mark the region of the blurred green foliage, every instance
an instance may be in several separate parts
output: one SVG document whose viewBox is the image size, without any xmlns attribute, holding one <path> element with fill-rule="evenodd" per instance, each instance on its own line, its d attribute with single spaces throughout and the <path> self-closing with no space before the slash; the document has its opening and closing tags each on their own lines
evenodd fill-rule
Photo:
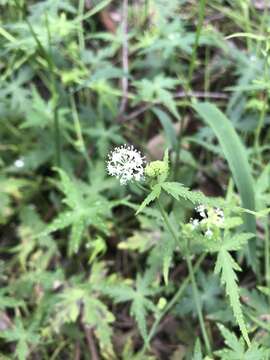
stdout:
<svg viewBox="0 0 270 360">
<path fill-rule="evenodd" d="M 1 229 L 0 242 L 0 359 L 108 359 L 137 360 L 172 359 L 269 359 L 269 338 L 270 254 L 268 209 L 270 201 L 269 142 L 269 10 L 265 1 L 238 0 L 232 1 L 145 0 L 121 1 L 99 0 L 0 0 L 0 225 Z M 147 198 L 144 189 L 133 184 L 123 187 L 106 172 L 107 155 L 111 148 L 128 142 L 141 149 L 149 160 L 161 160 L 165 149 L 169 149 L 170 173 L 160 177 Z M 222 239 L 206 241 L 204 235 L 186 230 L 197 203 L 224 207 L 228 220 Z M 186 247 L 190 249 L 203 319 L 212 349 L 210 354 L 204 343 L 196 310 L 197 306 L 185 261 L 188 257 Z M 170 224 L 181 240 L 177 243 L 168 230 L 156 205 L 156 199 L 163 204 Z M 228 299 L 214 272 L 214 267 L 225 286 L 232 309 L 228 307 Z M 243 213 L 244 229 L 239 214 L 240 205 L 248 209 Z M 199 259 L 200 252 L 208 253 Z"/>
</svg>

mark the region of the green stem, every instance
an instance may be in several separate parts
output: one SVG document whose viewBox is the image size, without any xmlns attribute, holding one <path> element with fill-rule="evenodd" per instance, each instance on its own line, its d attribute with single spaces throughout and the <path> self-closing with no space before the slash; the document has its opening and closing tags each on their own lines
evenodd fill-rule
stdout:
<svg viewBox="0 0 270 360">
<path fill-rule="evenodd" d="M 156 318 L 156 319 L 151 328 L 147 338 L 144 344 L 143 348 L 141 352 L 141 355 L 143 355 L 149 346 L 150 343 L 155 334 L 156 334 L 158 326 L 159 325 L 161 321 L 168 312 L 179 300 L 183 294 L 186 288 L 189 283 L 191 278 L 189 274 L 183 282 L 176 293 L 167 305 L 163 310 Z M 204 255 L 203 253 L 197 261 L 194 267 L 194 272 L 196 272 L 199 268 L 201 264 L 205 257 L 205 253 Z"/>
<path fill-rule="evenodd" d="M 200 37 L 204 19 L 205 15 L 206 0 L 200 0 L 199 5 L 199 18 L 198 25 L 196 30 L 196 34 L 195 41 L 193 48 L 191 60 L 189 68 L 188 77 L 188 85 L 190 88 L 190 84 L 192 79 L 193 73 L 195 69 L 197 52 Z"/>
<path fill-rule="evenodd" d="M 78 25 L 78 33 L 79 47 L 81 52 L 84 51 L 85 47 L 84 33 L 83 26 L 83 20 L 82 20 L 80 25 Z M 83 18 L 85 2 L 85 0 L 79 0 L 78 11 L 78 15 L 82 18 Z"/>
<path fill-rule="evenodd" d="M 200 326 L 205 344 L 208 353 L 211 354 L 211 348 L 210 341 L 209 341 L 205 325 L 202 312 L 201 303 L 199 297 L 198 287 L 197 286 L 193 267 L 192 263 L 190 259 L 190 256 L 187 252 L 186 256 L 186 260 L 191 280 L 193 294 L 195 302 L 197 312 L 199 320 Z"/>
<path fill-rule="evenodd" d="M 190 255 L 188 251 L 188 247 L 186 245 L 186 260 L 191 281 L 193 294 L 200 326 L 204 342 L 208 353 L 211 354 L 211 347 L 209 339 L 207 333 L 203 317 L 200 300 L 199 299 L 199 293 L 194 273 L 194 269 L 192 263 L 190 259 Z M 169 231 L 173 237 L 176 243 L 179 242 L 177 234 L 174 229 L 170 222 L 170 220 L 161 203 L 159 199 L 157 201 L 159 209 L 166 225 Z"/>
<path fill-rule="evenodd" d="M 199 5 L 199 14 L 198 27 L 197 25 L 195 40 L 192 52 L 190 64 L 189 65 L 187 82 L 188 83 L 184 84 L 184 89 L 187 94 L 191 91 L 191 83 L 194 71 L 196 67 L 196 63 L 197 51 L 199 45 L 199 41 L 204 20 L 205 15 L 206 1 L 207 0 L 200 0 Z M 181 145 L 182 137 L 183 123 L 185 116 L 187 105 L 185 105 L 185 106 L 182 110 L 182 119 L 180 123 L 180 126 L 178 139 L 176 152 L 176 156 L 173 169 L 173 177 L 176 178 L 177 174 L 177 169 L 179 168 L 180 158 Z"/>
<path fill-rule="evenodd" d="M 75 102 L 74 96 L 70 92 L 70 101 L 72 113 L 73 120 L 74 122 L 74 126 L 77 138 L 76 142 L 77 148 L 83 155 L 90 170 L 91 168 L 91 163 L 83 137 L 82 129 L 81 127 L 79 118 Z"/>
<path fill-rule="evenodd" d="M 258 158 L 259 161 L 261 161 L 260 146 L 260 136 L 262 128 L 263 128 L 265 117 L 267 105 L 267 95 L 265 100 L 264 98 L 264 104 L 263 104 L 259 119 L 257 129 L 256 127 L 255 134 L 255 139 L 254 143 L 256 154 Z"/>
<path fill-rule="evenodd" d="M 173 237 L 176 243 L 178 242 L 178 236 L 176 232 L 170 222 L 170 220 L 160 201 L 159 198 L 157 201 L 159 209 L 164 221 L 166 226 Z"/>
<path fill-rule="evenodd" d="M 59 168 L 61 165 L 61 144 L 60 131 L 60 127 L 58 114 L 58 110 L 57 99 L 56 102 L 54 105 L 53 115 L 54 117 L 54 122 L 55 140 L 56 158 L 56 164 Z"/>
<path fill-rule="evenodd" d="M 246 2 L 241 4 L 241 2 L 240 1 L 240 5 L 242 8 L 244 21 L 245 27 L 246 32 L 248 33 L 252 33 L 252 30 L 250 24 L 251 24 L 250 19 L 250 4 L 246 3 Z M 247 37 L 246 39 L 246 43 L 248 51 L 251 52 L 252 48 L 252 41 L 250 37 Z"/>
<path fill-rule="evenodd" d="M 270 247 L 269 240 L 269 230 L 268 223 L 266 220 L 264 225 L 265 231 L 265 279 L 266 285 L 269 289 L 270 287 L 270 250 L 269 245 Z"/>
<path fill-rule="evenodd" d="M 54 122 L 55 142 L 56 160 L 56 164 L 59 168 L 61 165 L 61 139 L 60 132 L 59 113 L 58 108 L 59 98 L 56 84 L 57 82 L 55 71 L 55 65 L 53 60 L 52 49 L 52 44 L 50 28 L 47 13 L 45 13 L 45 19 L 47 31 L 49 49 L 48 53 L 39 41 L 37 43 L 40 48 L 44 54 L 47 61 L 48 66 L 50 74 L 51 84 L 51 90 L 53 102 L 53 112 Z"/>
</svg>

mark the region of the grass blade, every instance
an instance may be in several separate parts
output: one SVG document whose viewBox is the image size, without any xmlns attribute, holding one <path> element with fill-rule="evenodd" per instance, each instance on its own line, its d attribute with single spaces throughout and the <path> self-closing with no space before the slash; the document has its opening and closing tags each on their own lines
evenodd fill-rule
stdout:
<svg viewBox="0 0 270 360">
<path fill-rule="evenodd" d="M 251 173 L 251 171 L 246 154 L 245 148 L 236 132 L 228 118 L 213 104 L 206 102 L 203 103 L 197 102 L 193 104 L 193 108 L 209 127 L 211 127 L 218 139 L 233 176 L 235 183 L 240 194 L 242 205 L 244 208 L 255 211 L 255 200 L 253 180 Z M 256 226 L 255 217 L 250 214 L 244 214 L 243 218 L 246 231 L 256 234 Z M 256 258 L 255 253 L 256 246 L 255 239 L 252 239 L 249 243 L 249 260 L 254 270 L 256 269 Z"/>
</svg>

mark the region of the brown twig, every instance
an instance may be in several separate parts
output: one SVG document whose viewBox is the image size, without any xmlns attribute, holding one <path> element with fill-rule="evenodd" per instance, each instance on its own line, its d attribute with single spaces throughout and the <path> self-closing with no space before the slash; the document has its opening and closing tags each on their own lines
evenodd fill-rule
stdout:
<svg viewBox="0 0 270 360">
<path fill-rule="evenodd" d="M 122 53 L 122 62 L 123 74 L 124 72 L 122 79 L 122 89 L 123 93 L 121 102 L 120 107 L 120 114 L 124 113 L 126 109 L 128 98 L 128 73 L 129 69 L 128 54 L 128 0 L 123 0 L 122 21 L 123 36 Z"/>
<path fill-rule="evenodd" d="M 192 91 L 190 92 L 180 91 L 176 93 L 172 96 L 176 99 L 179 98 L 184 98 L 188 96 L 191 97 L 200 98 L 221 99 L 227 99 L 228 95 L 223 93 L 213 92 Z M 129 114 L 125 116 L 121 116 L 118 118 L 119 122 L 123 122 L 131 120 L 137 117 L 141 114 L 148 110 L 153 106 L 158 104 L 158 102 L 156 103 L 149 103 L 145 105 L 143 105 L 133 111 Z"/>
<path fill-rule="evenodd" d="M 94 360 L 100 360 L 97 350 L 95 342 L 93 336 L 93 331 L 92 329 L 87 327 L 86 325 L 82 323 L 82 326 L 84 331 L 88 346 L 91 355 L 91 359 Z"/>
<path fill-rule="evenodd" d="M 78 339 L 75 346 L 74 360 L 80 360 L 81 358 L 81 354 L 80 343 Z"/>
<path fill-rule="evenodd" d="M 123 122 L 131 120 L 134 118 L 135 118 L 149 109 L 150 109 L 153 104 L 147 104 L 140 107 L 129 114 L 128 115 L 119 117 L 119 122 Z"/>
<path fill-rule="evenodd" d="M 227 99 L 228 97 L 228 95 L 223 93 L 213 92 L 195 91 L 186 92 L 184 91 L 180 91 L 175 94 L 174 93 L 174 98 L 183 98 L 187 96 L 198 98 L 204 98 L 221 99 Z"/>
</svg>

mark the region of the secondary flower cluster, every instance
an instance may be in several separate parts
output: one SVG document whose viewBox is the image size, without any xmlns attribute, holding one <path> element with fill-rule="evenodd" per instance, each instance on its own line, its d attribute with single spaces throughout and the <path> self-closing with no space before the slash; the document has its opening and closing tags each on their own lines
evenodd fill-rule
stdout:
<svg viewBox="0 0 270 360">
<path fill-rule="evenodd" d="M 191 218 L 190 221 L 191 224 L 193 229 L 199 229 L 205 231 L 204 235 L 210 238 L 213 236 L 213 229 L 216 228 L 222 228 L 224 224 L 224 214 L 222 210 L 218 208 L 206 207 L 204 205 L 200 205 L 195 208 L 196 212 L 200 215 L 201 219 L 195 219 Z"/>
<path fill-rule="evenodd" d="M 107 164 L 107 170 L 110 176 L 115 176 L 119 180 L 121 185 L 125 185 L 129 182 L 136 181 L 141 181 L 144 177 L 144 173 L 145 157 L 136 149 L 132 146 L 125 145 L 117 147 L 109 154 Z"/>
</svg>

